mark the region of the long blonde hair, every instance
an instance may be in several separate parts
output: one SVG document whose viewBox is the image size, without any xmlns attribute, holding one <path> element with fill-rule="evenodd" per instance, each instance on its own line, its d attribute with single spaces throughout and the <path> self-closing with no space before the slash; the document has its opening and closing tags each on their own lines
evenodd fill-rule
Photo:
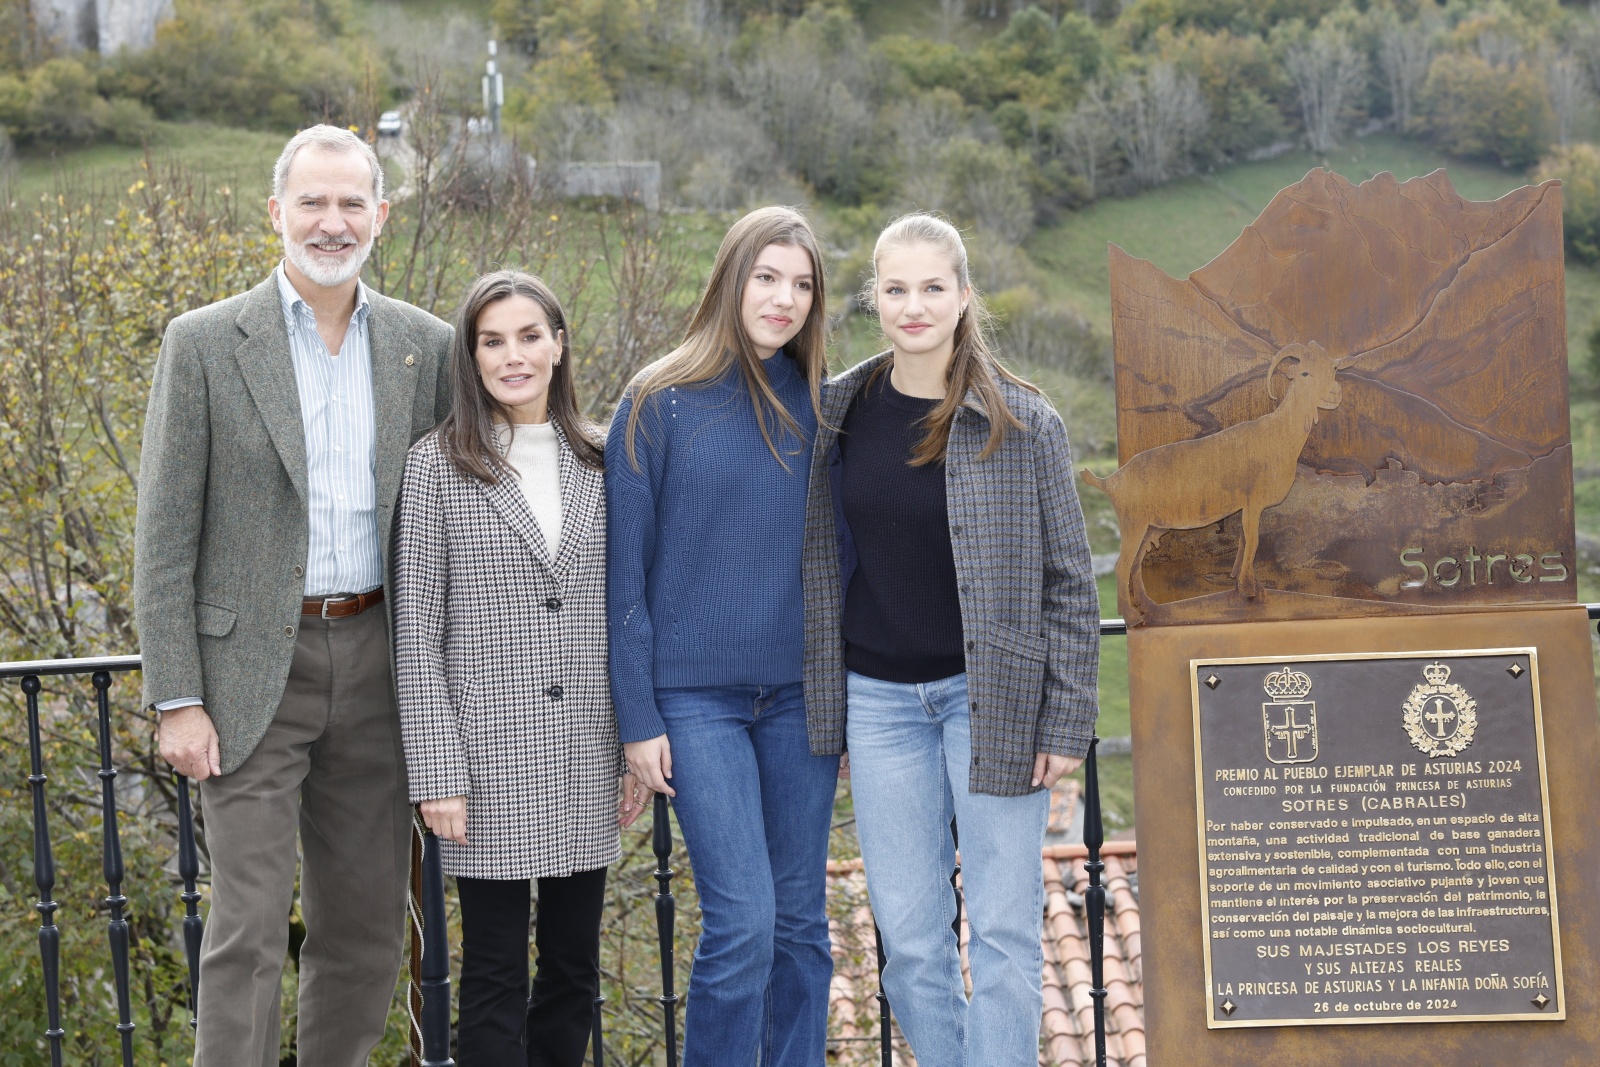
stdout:
<svg viewBox="0 0 1600 1067">
<path fill-rule="evenodd" d="M 947 372 L 945 396 L 921 422 L 927 432 L 912 450 L 911 466 L 944 461 L 953 419 L 970 390 L 981 404 L 990 424 L 989 437 L 978 458 L 987 459 L 1002 445 L 1008 430 L 1024 428 L 1005 401 L 998 382 L 1004 379 L 1037 394 L 1039 389 L 1000 363 L 989 342 L 990 316 L 978 292 L 971 285 L 967 252 L 959 231 L 945 219 L 926 213 L 912 213 L 897 218 L 880 233 L 873 250 L 873 275 L 863 293 L 863 303 L 874 308 L 878 281 L 878 263 L 887 251 L 924 243 L 945 254 L 956 276 L 958 290 L 970 290 L 968 305 L 958 320 L 953 339 L 954 350 Z M 877 367 L 868 384 L 891 367 L 892 358 Z"/>
<path fill-rule="evenodd" d="M 762 250 L 773 244 L 802 248 L 811 258 L 813 283 L 813 304 L 798 334 L 782 350 L 796 361 L 808 384 L 813 411 L 820 409 L 820 387 L 825 368 L 825 288 L 822 259 L 814 232 L 805 217 L 792 208 L 772 206 L 754 210 L 735 223 L 721 242 L 704 292 L 680 346 L 639 373 L 628 388 L 632 403 L 625 430 L 625 446 L 630 462 L 638 469 L 635 444 L 641 410 L 650 396 L 674 386 L 713 382 L 738 365 L 753 404 L 762 435 L 775 458 L 784 463 L 773 428 L 793 436 L 800 447 L 801 427 L 773 389 L 744 326 L 741 313 L 742 294 Z"/>
</svg>

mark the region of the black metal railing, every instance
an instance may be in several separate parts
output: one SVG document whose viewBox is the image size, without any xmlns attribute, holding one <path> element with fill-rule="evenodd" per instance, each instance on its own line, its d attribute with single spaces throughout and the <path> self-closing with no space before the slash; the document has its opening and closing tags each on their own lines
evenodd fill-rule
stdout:
<svg viewBox="0 0 1600 1067">
<path fill-rule="evenodd" d="M 34 878 L 38 890 L 39 942 L 51 1067 L 62 1067 L 63 1028 L 60 1007 L 60 932 L 54 920 L 58 905 L 53 898 L 56 877 L 48 817 L 40 703 L 43 676 L 90 676 L 96 708 L 102 824 L 102 865 L 106 884 L 107 932 L 117 1008 L 117 1029 L 123 1067 L 133 1067 L 135 1025 L 132 1019 L 129 931 L 117 802 L 110 697 L 113 673 L 138 671 L 141 658 L 126 656 L 0 663 L 0 679 L 19 679 L 26 706 L 33 810 Z M 443 875 L 438 838 L 424 832 L 421 853 L 420 901 L 422 948 L 416 982 L 421 991 L 416 1060 L 424 1067 L 455 1067 L 450 1052 L 451 976 Z M 662 981 L 661 1005 L 668 1067 L 678 1067 L 674 946 L 676 903 L 671 890 L 673 837 L 667 797 L 654 797 L 652 846 L 657 862 L 655 903 Z M 190 781 L 176 774 L 178 872 L 184 888 L 178 896 L 184 907 L 182 930 L 187 969 L 191 1028 L 195 1027 L 203 921 L 199 913 L 199 862 Z M 1086 760 L 1085 842 L 1089 845 L 1089 920 L 1098 1061 L 1104 1064 L 1103 889 L 1099 886 L 1101 827 L 1094 745 Z M 880 983 L 885 952 L 878 934 L 880 1044 L 883 1067 L 892 1064 L 891 1007 Z M 602 997 L 595 998 L 591 1057 L 595 1067 L 603 1067 Z M 1101 635 L 1127 633 L 1121 619 L 1101 620 Z M 957 928 L 961 906 L 958 865 L 950 878 L 957 895 Z"/>
<path fill-rule="evenodd" d="M 40 699 L 43 676 L 90 675 L 96 704 L 102 816 L 102 866 L 108 892 L 103 900 L 110 916 L 107 929 L 118 1018 L 116 1025 L 123 1067 L 134 1067 L 134 1024 L 132 1020 L 129 925 L 123 911 L 129 901 L 122 891 L 124 873 L 118 821 L 109 692 L 113 673 L 140 669 L 138 655 L 81 659 L 29 661 L 0 664 L 0 678 L 18 678 L 25 701 L 30 761 L 29 783 L 33 802 L 34 875 L 41 923 L 38 936 L 45 989 L 47 1028 L 45 1032 L 52 1067 L 62 1066 L 62 1042 L 65 1035 L 60 1012 L 60 932 L 54 920 L 58 905 L 53 898 L 56 875 L 48 821 Z M 184 918 L 191 1005 L 195 997 L 199 956 L 197 892 L 190 901 L 198 864 L 191 873 L 183 872 L 185 853 L 180 850 L 180 871 L 186 879 L 183 899 L 196 927 Z M 189 841 L 188 857 L 193 855 L 194 832 L 187 779 L 178 776 L 179 839 Z"/>
<path fill-rule="evenodd" d="M 131 1012 L 128 924 L 118 814 L 109 691 L 114 674 L 140 669 L 140 656 L 127 656 L 0 663 L 0 680 L 18 679 L 26 707 L 30 765 L 28 777 L 33 807 L 33 869 L 40 919 L 38 939 L 45 1000 L 46 1038 L 52 1067 L 61 1067 L 63 1037 L 60 991 L 60 932 L 54 919 L 59 906 L 53 898 L 56 876 L 48 819 L 40 704 L 43 676 L 90 676 L 96 706 L 101 787 L 103 872 L 106 882 L 107 931 L 118 1016 L 116 1024 L 124 1067 L 133 1067 L 134 1029 Z M 422 1067 L 450 1067 L 451 988 L 444 885 L 437 838 L 423 835 L 420 905 L 423 949 L 417 975 L 422 1005 L 417 1022 Z M 1091 961 L 1095 1063 L 1106 1063 L 1104 947 L 1105 888 L 1101 881 L 1103 834 L 1095 738 L 1084 763 L 1085 916 Z M 674 987 L 676 902 L 671 890 L 673 838 L 667 799 L 659 794 L 654 801 L 653 851 L 657 861 L 655 903 L 662 977 L 661 1003 L 668 1067 L 677 1067 L 677 994 Z M 176 774 L 178 872 L 183 884 L 183 943 L 187 963 L 191 1028 L 198 990 L 202 919 L 198 912 L 198 861 L 190 782 Z M 892 1064 L 890 1004 L 880 982 L 885 957 L 880 936 L 877 942 L 881 1056 L 884 1067 Z M 593 1028 L 593 1063 L 602 1067 L 604 1054 L 600 1012 L 602 998 L 596 998 Z M 1101 636 L 1124 635 L 1128 632 L 1121 619 L 1101 619 Z M 1586 605 L 1589 620 L 1600 620 L 1600 603 Z"/>
</svg>

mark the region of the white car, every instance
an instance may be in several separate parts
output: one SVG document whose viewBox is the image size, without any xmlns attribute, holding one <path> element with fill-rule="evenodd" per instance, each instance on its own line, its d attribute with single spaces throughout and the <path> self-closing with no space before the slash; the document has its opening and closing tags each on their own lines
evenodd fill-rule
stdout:
<svg viewBox="0 0 1600 1067">
<path fill-rule="evenodd" d="M 382 113 L 377 123 L 377 132 L 379 136 L 391 136 L 398 137 L 402 133 L 403 119 L 399 111 L 387 111 Z"/>
</svg>

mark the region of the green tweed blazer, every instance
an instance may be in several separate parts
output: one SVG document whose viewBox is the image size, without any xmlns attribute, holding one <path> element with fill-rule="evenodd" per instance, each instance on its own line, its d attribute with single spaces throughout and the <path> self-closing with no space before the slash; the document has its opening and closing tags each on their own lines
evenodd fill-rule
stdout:
<svg viewBox="0 0 1600 1067">
<path fill-rule="evenodd" d="M 1030 780 L 1036 752 L 1084 756 L 1098 716 L 1099 608 L 1065 427 L 1048 399 L 1004 379 L 999 387 L 1009 410 L 1023 423 L 988 460 L 978 458 L 989 436 L 989 418 L 970 393 L 951 426 L 945 465 L 948 514 L 964 635 L 971 728 L 970 792 L 1015 797 L 1036 791 Z M 838 430 L 857 392 L 888 354 L 869 359 L 824 385 L 812 463 L 802 564 L 805 608 L 804 680 L 811 751 L 817 755 L 842 752 L 846 737 L 847 698 L 841 627 L 843 598 L 855 557 L 838 504 Z"/>
<path fill-rule="evenodd" d="M 222 773 L 238 769 L 264 736 L 285 690 L 299 626 L 309 539 L 305 437 L 286 326 L 276 282 L 271 276 L 247 293 L 184 314 L 168 325 L 156 364 L 143 437 L 136 516 L 134 598 L 143 664 L 143 698 L 146 705 L 183 697 L 201 697 L 218 731 Z M 387 585 L 394 507 L 408 448 L 448 412 L 447 360 L 452 334 L 450 325 L 413 306 L 371 292 L 368 322 L 376 422 L 376 501 Z"/>
</svg>

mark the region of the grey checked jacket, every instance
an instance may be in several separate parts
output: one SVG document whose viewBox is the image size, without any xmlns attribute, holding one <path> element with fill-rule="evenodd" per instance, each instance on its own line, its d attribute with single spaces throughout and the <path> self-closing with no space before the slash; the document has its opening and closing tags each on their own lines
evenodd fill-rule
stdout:
<svg viewBox="0 0 1600 1067">
<path fill-rule="evenodd" d="M 1032 793 L 1031 774 L 1037 751 L 1078 757 L 1085 754 L 1097 719 L 1098 601 L 1065 428 L 1047 399 L 1005 380 L 999 385 L 1008 406 L 1027 429 L 1009 432 L 1002 447 L 985 461 L 977 459 L 990 433 L 987 416 L 970 393 L 952 425 L 945 464 L 949 519 L 966 651 L 972 745 L 969 790 L 1004 797 Z M 825 384 L 811 471 L 803 560 L 806 647 L 804 679 L 812 753 L 835 754 L 844 749 L 847 708 L 841 625 L 843 591 L 855 561 L 848 530 L 838 510 L 838 428 L 859 388 L 888 355 L 881 353 Z"/>
<path fill-rule="evenodd" d="M 605 594 L 606 523 L 602 473 L 581 463 L 561 437 L 560 475 L 563 518 L 559 548 L 553 560 L 514 477 L 489 486 L 456 471 L 431 433 L 413 448 L 406 464 L 398 512 L 394 590 L 399 705 L 412 802 L 466 795 L 468 846 L 441 841 L 444 869 L 452 875 L 492 879 L 561 877 L 606 866 L 620 855 L 616 812 L 620 751 L 608 684 Z"/>
</svg>

